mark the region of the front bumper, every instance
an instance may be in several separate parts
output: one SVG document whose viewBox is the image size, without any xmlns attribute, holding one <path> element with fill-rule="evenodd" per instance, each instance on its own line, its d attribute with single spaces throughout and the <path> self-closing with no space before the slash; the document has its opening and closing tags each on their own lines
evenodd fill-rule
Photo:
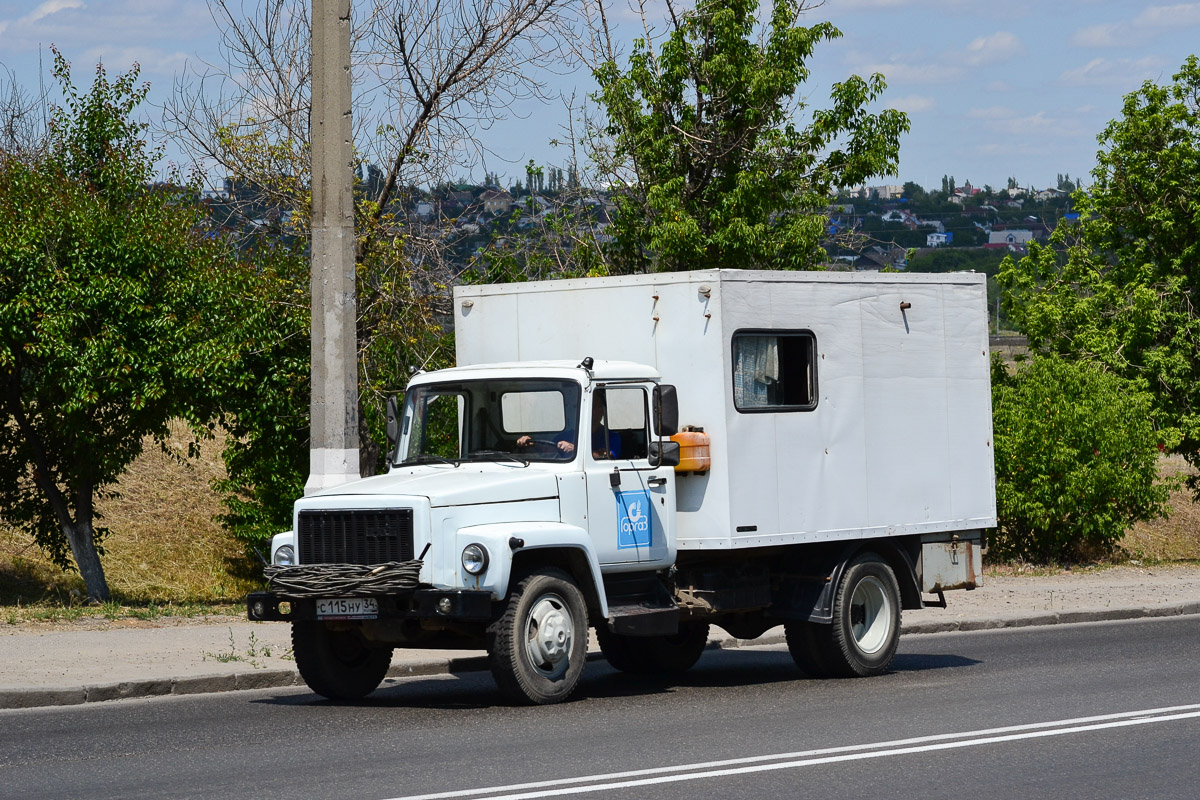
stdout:
<svg viewBox="0 0 1200 800">
<path fill-rule="evenodd" d="M 418 589 L 414 591 L 376 597 L 379 602 L 379 619 L 444 619 L 450 621 L 483 621 L 492 619 L 493 607 L 490 591 Z M 246 602 L 248 618 L 252 621 L 287 621 L 316 619 L 316 598 L 296 598 L 284 596 L 274 592 L 265 591 L 248 594 Z"/>
</svg>

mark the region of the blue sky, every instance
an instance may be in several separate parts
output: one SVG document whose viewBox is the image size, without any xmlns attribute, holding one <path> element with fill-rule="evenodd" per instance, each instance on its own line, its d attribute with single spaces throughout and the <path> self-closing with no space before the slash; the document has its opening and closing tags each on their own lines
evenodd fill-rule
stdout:
<svg viewBox="0 0 1200 800">
<path fill-rule="evenodd" d="M 812 62 L 813 76 L 803 92 L 819 106 L 832 83 L 852 73 L 883 72 L 889 85 L 884 103 L 910 113 L 912 132 L 903 140 L 897 180 L 938 187 L 943 174 L 952 174 L 958 183 L 1004 185 L 1008 176 L 1039 188 L 1053 184 L 1058 173 L 1085 175 L 1094 165 L 1098 134 L 1120 111 L 1122 97 L 1148 79 L 1167 82 L 1200 40 L 1200 3 L 1144 3 L 1109 0 L 1007 0 L 1001 4 L 969 0 L 828 0 L 806 19 L 834 21 L 845 36 L 819 47 Z M 218 59 L 217 31 L 202 0 L 0 0 L 0 60 L 26 87 L 37 88 L 40 44 L 45 78 L 49 82 L 49 44 L 55 43 L 73 63 L 77 81 L 85 83 L 98 58 L 112 71 L 124 71 L 136 60 L 152 86 L 151 100 L 160 102 L 169 94 L 173 78 L 189 61 Z M 546 163 L 562 159 L 548 144 L 564 119 L 560 106 L 514 108 L 520 118 L 499 124 L 488 136 L 488 170 L 518 178 L 528 157 Z M 585 91 L 592 85 L 583 74 L 556 79 L 561 86 Z"/>
</svg>

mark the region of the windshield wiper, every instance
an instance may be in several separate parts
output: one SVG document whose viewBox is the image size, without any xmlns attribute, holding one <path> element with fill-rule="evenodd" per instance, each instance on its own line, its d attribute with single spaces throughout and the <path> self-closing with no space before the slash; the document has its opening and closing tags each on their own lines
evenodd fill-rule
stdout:
<svg viewBox="0 0 1200 800">
<path fill-rule="evenodd" d="M 431 454 L 423 454 L 422 456 L 400 462 L 400 466 L 434 463 L 450 464 L 457 468 L 460 464 L 460 459 L 453 459 Z"/>
<path fill-rule="evenodd" d="M 490 460 L 513 460 L 527 467 L 531 464 L 529 460 L 511 452 L 500 450 L 478 450 L 469 452 L 468 456 L 471 458 L 478 456 L 486 457 Z"/>
</svg>

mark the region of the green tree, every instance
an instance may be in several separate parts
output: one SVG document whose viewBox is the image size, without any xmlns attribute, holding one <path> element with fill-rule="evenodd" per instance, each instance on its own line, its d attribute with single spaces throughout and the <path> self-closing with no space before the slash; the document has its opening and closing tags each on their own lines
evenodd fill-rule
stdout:
<svg viewBox="0 0 1200 800">
<path fill-rule="evenodd" d="M 286 528 L 294 500 L 302 495 L 308 472 L 310 372 L 310 341 L 309 262 L 303 242 L 257 237 L 245 246 L 245 258 L 255 266 L 258 278 L 246 303 L 246 316 L 242 326 L 246 351 L 238 366 L 238 378 L 225 393 L 227 438 L 223 456 L 227 476 L 216 483 L 225 510 L 220 519 L 226 529 L 250 548 Z"/>
<path fill-rule="evenodd" d="M 240 323 L 246 351 L 224 396 L 225 424 L 229 434 L 223 456 L 228 476 L 216 486 L 223 494 L 223 525 L 248 546 L 255 547 L 289 525 L 293 501 L 302 495 L 309 468 L 309 422 L 311 346 L 310 268 L 305 202 L 308 190 L 297 187 L 302 211 L 292 214 L 282 234 L 255 235 L 240 243 L 257 276 Z M 431 273 L 418 273 L 410 267 L 413 250 L 406 247 L 408 235 L 402 232 L 388 244 L 362 249 L 356 266 L 360 471 L 365 476 L 376 474 L 383 465 L 386 396 L 403 390 L 410 369 L 447 367 L 453 358 L 453 338 L 446 335 L 433 292 L 445 286 L 425 282 Z M 374 204 L 362 197 L 356 199 L 357 218 L 370 214 Z M 401 227 L 388 213 L 381 224 Z M 444 254 L 440 248 L 428 252 L 430 261 Z"/>
<path fill-rule="evenodd" d="M 612 270 L 620 272 L 664 271 L 716 267 L 806 267 L 820 260 L 829 192 L 895 170 L 900 135 L 908 129 L 907 116 L 897 111 L 866 112 L 886 88 L 882 76 L 852 77 L 834 86 L 828 109 L 807 109 L 801 94 L 810 73 L 808 62 L 817 44 L 841 36 L 833 24 L 798 25 L 803 4 L 794 0 L 774 0 L 766 19 L 759 19 L 757 0 L 701 0 L 695 9 L 678 15 L 670 8 L 669 32 L 659 46 L 647 39 L 636 40 L 624 70 L 610 49 L 594 73 L 600 88 L 595 97 L 607 114 L 607 125 L 591 143 L 591 157 L 613 186 L 617 212 L 613 224 Z M 810 118 L 802 128 L 794 122 L 807 110 Z"/>
<path fill-rule="evenodd" d="M 1103 132 L 1091 189 L 1073 197 L 1081 221 L 1057 226 L 1050 247 L 1031 246 L 1029 254 L 1018 262 L 1007 261 L 999 276 L 1010 318 L 1029 336 L 1031 347 L 1073 359 L 1096 361 L 1114 374 L 1143 381 L 1154 394 L 1156 409 L 1169 424 L 1183 432 L 1178 449 L 1193 466 L 1200 466 L 1200 320 L 1194 300 L 1200 293 L 1200 183 L 1195 179 L 1200 165 L 1200 65 L 1195 56 L 1189 57 L 1169 86 L 1148 82 L 1124 99 L 1123 116 L 1111 122 Z"/>
<path fill-rule="evenodd" d="M 1035 358 L 1031 364 L 1010 374 L 998 357 L 993 359 L 993 414 L 999 526 L 991 544 L 991 556 L 1003 559 L 1019 558 L 1038 562 L 1073 561 L 1109 554 L 1132 523 L 1164 515 L 1170 485 L 1157 481 L 1159 449 L 1175 443 L 1175 431 L 1157 431 L 1151 421 L 1153 400 L 1142 384 L 1130 382 L 1086 362 L 1073 363 L 1051 355 Z"/>
<path fill-rule="evenodd" d="M 82 94 L 72 85 L 68 63 L 56 50 L 54 72 L 66 96 L 66 106 L 54 112 L 45 149 L 30 158 L 0 155 L 0 510 L 8 522 L 24 527 L 59 566 L 79 569 L 91 601 L 108 600 L 109 591 L 100 559 L 104 531 L 94 506 L 142 449 L 144 436 L 166 437 L 168 420 L 182 417 L 199 434 L 216 414 L 219 391 L 239 358 L 236 340 L 226 332 L 236 329 L 240 277 L 220 242 L 207 237 L 194 191 L 152 184 L 154 154 L 147 149 L 142 127 L 130 117 L 149 87 L 137 85 L 137 69 L 109 80 L 101 65 L 89 92 Z"/>
<path fill-rule="evenodd" d="M 927 198 L 927 194 L 924 188 L 919 184 L 912 181 L 903 183 L 904 197 L 914 203 L 923 201 Z"/>
</svg>

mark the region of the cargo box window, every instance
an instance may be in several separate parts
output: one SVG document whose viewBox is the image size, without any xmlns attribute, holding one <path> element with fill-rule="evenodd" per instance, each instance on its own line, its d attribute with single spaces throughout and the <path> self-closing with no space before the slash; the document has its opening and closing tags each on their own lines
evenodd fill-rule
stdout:
<svg viewBox="0 0 1200 800">
<path fill-rule="evenodd" d="M 735 407 L 742 412 L 781 411 L 806 411 L 817 407 L 816 359 L 815 336 L 809 331 L 786 332 L 754 330 L 735 332 L 732 341 L 733 389 Z"/>
</svg>

